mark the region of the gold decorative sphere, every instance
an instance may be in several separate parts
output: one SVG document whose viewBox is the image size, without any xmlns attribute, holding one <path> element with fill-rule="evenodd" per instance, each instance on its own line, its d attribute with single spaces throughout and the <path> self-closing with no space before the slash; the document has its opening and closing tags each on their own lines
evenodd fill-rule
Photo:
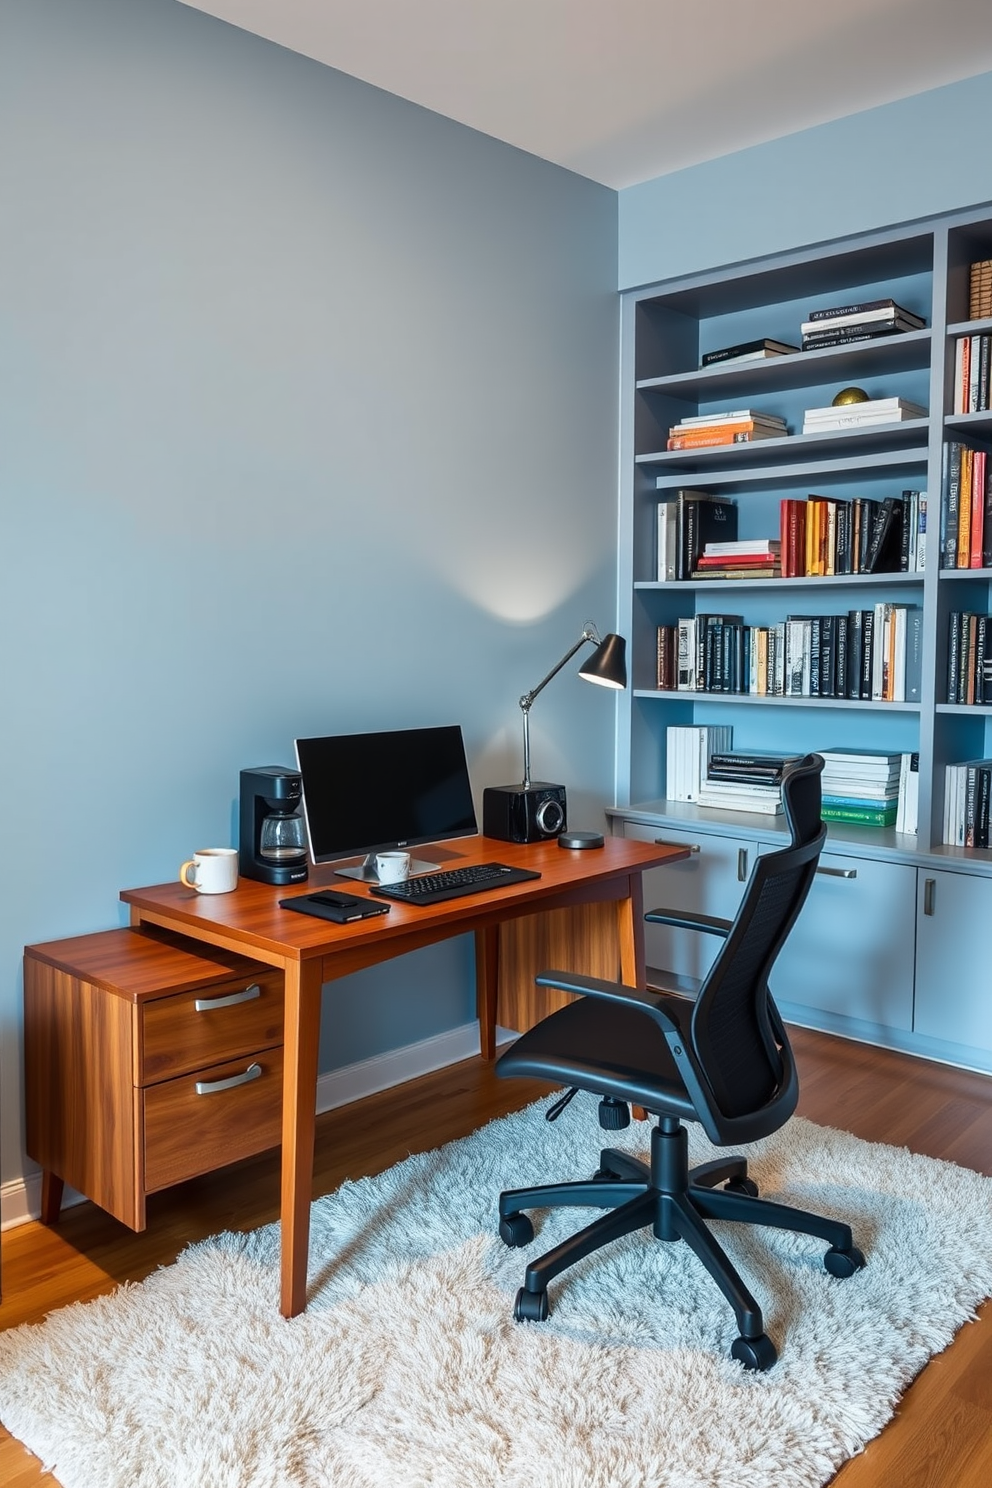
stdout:
<svg viewBox="0 0 992 1488">
<path fill-rule="evenodd" d="M 853 386 L 842 389 L 832 400 L 832 406 L 841 406 L 869 401 L 869 394 L 863 389 Z"/>
</svg>

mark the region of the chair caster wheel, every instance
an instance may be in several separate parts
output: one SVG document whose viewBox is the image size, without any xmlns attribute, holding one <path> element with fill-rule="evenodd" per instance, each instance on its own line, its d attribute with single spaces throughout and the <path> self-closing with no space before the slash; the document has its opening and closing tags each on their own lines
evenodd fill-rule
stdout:
<svg viewBox="0 0 992 1488">
<path fill-rule="evenodd" d="M 501 1239 L 508 1247 L 517 1248 L 529 1244 L 534 1238 L 534 1230 L 532 1222 L 527 1215 L 522 1212 L 518 1212 L 510 1215 L 501 1217 L 499 1227 L 499 1234 Z"/>
<path fill-rule="evenodd" d="M 724 1191 L 757 1198 L 759 1191 L 758 1184 L 752 1179 L 747 1176 L 728 1180 L 724 1187 Z"/>
<path fill-rule="evenodd" d="M 849 1250 L 843 1250 L 833 1247 L 827 1251 L 824 1257 L 824 1266 L 828 1273 L 837 1278 L 847 1279 L 866 1264 L 864 1255 L 858 1247 L 852 1245 Z"/>
<path fill-rule="evenodd" d="M 777 1351 L 767 1335 L 762 1334 L 752 1339 L 746 1339 L 742 1336 L 737 1338 L 732 1345 L 731 1356 L 748 1370 L 765 1371 L 771 1368 L 777 1361 Z"/>
<path fill-rule="evenodd" d="M 546 1320 L 549 1314 L 548 1295 L 546 1289 L 536 1292 L 529 1291 L 525 1288 L 521 1288 L 517 1294 L 514 1306 L 514 1320 L 518 1322 L 528 1321 L 539 1322 Z"/>
</svg>

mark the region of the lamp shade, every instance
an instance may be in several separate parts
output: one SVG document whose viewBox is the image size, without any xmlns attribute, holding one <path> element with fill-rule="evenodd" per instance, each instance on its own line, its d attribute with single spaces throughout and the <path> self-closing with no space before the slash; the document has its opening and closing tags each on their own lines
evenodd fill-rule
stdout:
<svg viewBox="0 0 992 1488">
<path fill-rule="evenodd" d="M 626 643 L 624 638 L 616 634 L 610 633 L 602 640 L 586 663 L 579 670 L 579 675 L 589 681 L 619 690 L 625 689 L 627 682 L 626 657 Z"/>
</svg>

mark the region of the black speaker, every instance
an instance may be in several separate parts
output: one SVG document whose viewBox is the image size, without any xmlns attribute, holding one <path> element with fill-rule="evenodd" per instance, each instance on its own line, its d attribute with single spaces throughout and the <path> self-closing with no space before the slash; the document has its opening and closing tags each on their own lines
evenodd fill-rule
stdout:
<svg viewBox="0 0 992 1488">
<path fill-rule="evenodd" d="M 557 837 L 567 826 L 565 786 L 546 782 L 533 782 L 528 786 L 518 785 L 485 788 L 483 799 L 483 835 L 510 842 L 529 843 Z"/>
</svg>

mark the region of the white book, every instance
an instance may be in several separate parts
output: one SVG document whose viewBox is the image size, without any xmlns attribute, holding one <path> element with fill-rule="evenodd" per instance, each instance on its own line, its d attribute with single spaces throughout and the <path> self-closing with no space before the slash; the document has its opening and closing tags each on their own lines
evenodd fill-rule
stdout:
<svg viewBox="0 0 992 1488">
<path fill-rule="evenodd" d="M 697 805 L 724 810 L 733 810 L 764 815 L 777 815 L 782 813 L 783 809 L 781 798 L 766 798 L 744 795 L 733 795 L 711 792 L 707 789 L 700 789 Z"/>
<path fill-rule="evenodd" d="M 926 567 L 926 557 L 927 547 L 926 543 L 927 523 L 927 491 L 920 491 L 918 495 L 918 506 L 916 552 L 916 572 L 924 572 Z"/>
<path fill-rule="evenodd" d="M 681 617 L 678 622 L 677 651 L 677 691 L 696 691 L 696 624 L 695 617 Z"/>
<path fill-rule="evenodd" d="M 857 403 L 820 406 L 805 410 L 804 417 L 808 419 L 826 419 L 836 416 L 866 416 L 873 414 L 904 412 L 912 412 L 914 416 L 926 416 L 926 409 L 908 400 L 898 397 L 892 397 L 884 399 L 868 399 Z"/>
<path fill-rule="evenodd" d="M 832 329 L 892 320 L 901 320 L 918 328 L 922 328 L 926 325 L 923 318 L 897 305 L 879 307 L 873 310 L 853 311 L 847 314 L 811 320 L 801 323 L 801 333 L 805 334 Z"/>
<path fill-rule="evenodd" d="M 674 581 L 677 576 L 677 561 L 678 537 L 677 527 L 678 505 L 676 501 L 658 502 L 657 513 L 657 542 L 658 550 L 657 577 L 660 582 Z"/>
</svg>

